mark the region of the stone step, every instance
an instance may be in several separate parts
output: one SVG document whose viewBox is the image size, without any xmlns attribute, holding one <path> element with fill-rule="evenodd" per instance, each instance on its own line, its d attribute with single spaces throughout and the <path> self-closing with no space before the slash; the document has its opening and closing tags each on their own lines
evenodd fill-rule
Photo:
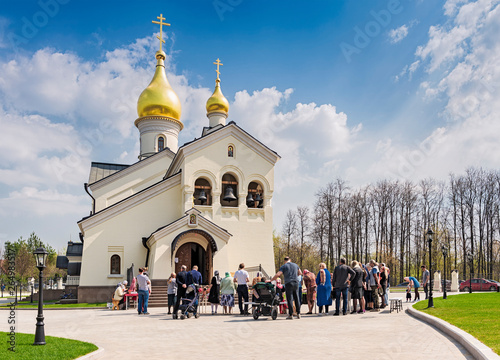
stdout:
<svg viewBox="0 0 500 360">
<path fill-rule="evenodd" d="M 163 304 L 154 304 L 156 303 L 149 304 L 148 302 L 148 307 L 167 307 L 167 303 Z"/>
</svg>

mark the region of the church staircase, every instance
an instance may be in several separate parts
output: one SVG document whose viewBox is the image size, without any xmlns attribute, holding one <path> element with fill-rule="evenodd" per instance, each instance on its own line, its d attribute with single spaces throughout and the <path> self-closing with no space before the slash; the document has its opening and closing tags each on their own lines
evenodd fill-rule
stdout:
<svg viewBox="0 0 500 360">
<path fill-rule="evenodd" d="M 152 280 L 152 284 L 151 293 L 148 303 L 148 307 L 168 307 L 168 295 L 167 291 L 168 287 L 167 280 Z"/>
</svg>

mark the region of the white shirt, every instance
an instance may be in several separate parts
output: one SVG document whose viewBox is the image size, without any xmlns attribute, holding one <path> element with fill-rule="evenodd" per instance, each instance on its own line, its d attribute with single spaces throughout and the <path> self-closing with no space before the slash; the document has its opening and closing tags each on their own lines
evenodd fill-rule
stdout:
<svg viewBox="0 0 500 360">
<path fill-rule="evenodd" d="M 237 284 L 240 285 L 246 285 L 247 283 L 247 281 L 246 281 L 249 276 L 248 272 L 246 270 L 242 269 L 235 272 L 235 276 L 234 276 L 237 281 Z"/>
</svg>

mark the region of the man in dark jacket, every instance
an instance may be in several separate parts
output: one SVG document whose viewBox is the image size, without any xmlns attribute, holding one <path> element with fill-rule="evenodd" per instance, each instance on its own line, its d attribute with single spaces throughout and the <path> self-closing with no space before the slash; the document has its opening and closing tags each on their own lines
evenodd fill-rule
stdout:
<svg viewBox="0 0 500 360">
<path fill-rule="evenodd" d="M 195 284 L 197 285 L 201 285 L 202 283 L 202 276 L 200 272 L 198 270 L 198 266 L 194 265 L 191 271 L 188 272 L 187 279 L 187 285 Z"/>
<path fill-rule="evenodd" d="M 177 314 L 181 301 L 182 298 L 185 297 L 186 289 L 188 284 L 187 282 L 187 278 L 188 274 L 186 270 L 188 268 L 184 265 L 181 266 L 181 271 L 177 274 L 176 278 L 177 288 L 177 298 L 173 311 L 173 315 L 174 319 L 177 318 Z"/>
<path fill-rule="evenodd" d="M 350 279 L 354 278 L 355 274 L 354 270 L 347 266 L 345 258 L 341 258 L 340 263 L 334 270 L 332 278 L 332 285 L 335 290 L 336 300 L 336 310 L 333 316 L 338 316 L 340 311 L 340 297 L 342 294 L 343 300 L 343 315 L 347 315 L 348 301 L 348 290 L 350 282 Z"/>
</svg>

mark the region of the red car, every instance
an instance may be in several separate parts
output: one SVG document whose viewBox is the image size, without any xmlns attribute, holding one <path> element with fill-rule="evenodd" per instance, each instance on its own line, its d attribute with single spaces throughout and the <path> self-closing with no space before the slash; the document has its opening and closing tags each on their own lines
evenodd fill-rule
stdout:
<svg viewBox="0 0 500 360">
<path fill-rule="evenodd" d="M 499 287 L 498 283 L 497 283 L 484 279 L 475 278 L 471 280 L 472 282 L 472 291 L 498 291 L 497 288 Z M 468 280 L 461 283 L 459 289 L 461 291 L 468 292 L 470 288 L 470 281 Z"/>
</svg>

